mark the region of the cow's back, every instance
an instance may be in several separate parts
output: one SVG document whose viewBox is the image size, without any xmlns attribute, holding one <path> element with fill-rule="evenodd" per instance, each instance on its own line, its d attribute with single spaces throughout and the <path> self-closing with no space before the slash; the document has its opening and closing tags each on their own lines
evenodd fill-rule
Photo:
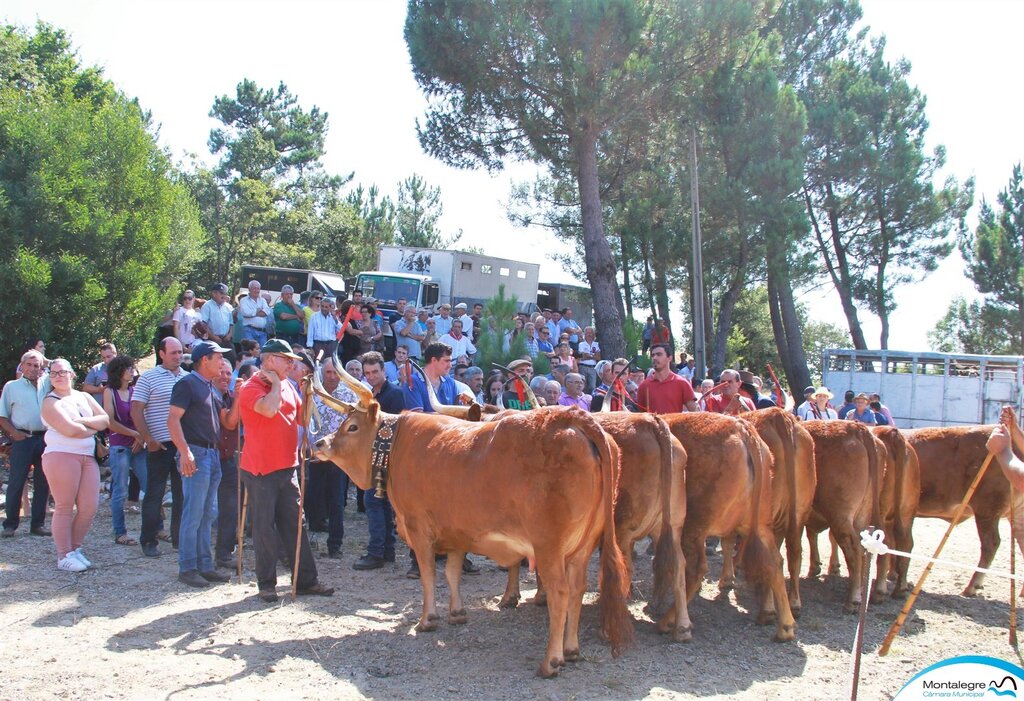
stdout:
<svg viewBox="0 0 1024 701">
<path fill-rule="evenodd" d="M 600 535 L 602 476 L 597 446 L 568 419 L 570 411 L 517 412 L 493 422 L 471 423 L 455 418 L 425 414 L 404 415 L 394 442 L 388 491 L 396 513 L 396 522 L 404 538 L 409 531 L 428 532 L 441 552 L 451 543 L 458 543 L 460 549 L 481 553 L 506 566 L 519 561 L 524 550 L 530 552 L 547 541 L 560 541 L 564 553 L 595 545 L 595 534 Z"/>
<path fill-rule="evenodd" d="M 989 453 L 984 445 L 995 426 L 964 426 L 911 429 L 904 432 L 908 442 L 916 452 L 920 469 L 920 499 L 917 512 L 919 516 L 951 519 Z M 971 499 L 965 518 L 975 513 L 994 518 L 1000 516 L 1009 509 L 1009 484 L 1001 470 L 989 467 Z"/>
</svg>

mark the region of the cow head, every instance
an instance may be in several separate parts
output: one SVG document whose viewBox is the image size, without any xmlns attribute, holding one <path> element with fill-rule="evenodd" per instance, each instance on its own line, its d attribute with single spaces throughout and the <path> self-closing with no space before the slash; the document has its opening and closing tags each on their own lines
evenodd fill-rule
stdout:
<svg viewBox="0 0 1024 701">
<path fill-rule="evenodd" d="M 365 490 L 371 489 L 373 481 L 372 466 L 372 454 L 374 441 L 382 418 L 379 406 L 371 391 L 345 371 L 335 351 L 334 363 L 341 380 L 356 395 L 357 403 L 352 404 L 336 399 L 323 388 L 318 371 L 312 374 L 312 389 L 325 404 L 347 415 L 335 433 L 319 439 L 313 447 L 314 458 L 321 461 L 331 461 L 344 470 L 358 487 Z"/>
</svg>

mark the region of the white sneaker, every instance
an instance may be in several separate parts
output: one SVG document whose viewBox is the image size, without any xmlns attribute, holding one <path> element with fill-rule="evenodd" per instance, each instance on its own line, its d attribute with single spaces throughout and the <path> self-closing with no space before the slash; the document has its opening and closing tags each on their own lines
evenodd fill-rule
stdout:
<svg viewBox="0 0 1024 701">
<path fill-rule="evenodd" d="M 173 495 L 171 492 L 167 492 L 165 496 L 162 501 L 162 506 L 169 506 L 173 504 Z"/>
<path fill-rule="evenodd" d="M 84 571 L 88 568 L 83 562 L 76 557 L 74 552 L 70 552 L 62 559 L 58 560 L 57 567 L 59 570 L 73 572 L 79 572 Z"/>
<path fill-rule="evenodd" d="M 90 560 L 87 559 L 83 552 L 81 548 L 79 548 L 68 554 L 75 556 L 86 568 L 90 568 L 93 566 Z"/>
</svg>

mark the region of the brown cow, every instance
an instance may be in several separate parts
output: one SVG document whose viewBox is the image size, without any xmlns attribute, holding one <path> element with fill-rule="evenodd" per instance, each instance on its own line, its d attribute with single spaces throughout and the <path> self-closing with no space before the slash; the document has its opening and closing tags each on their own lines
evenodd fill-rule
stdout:
<svg viewBox="0 0 1024 701">
<path fill-rule="evenodd" d="M 920 466 L 921 491 L 916 516 L 940 518 L 947 521 L 951 519 L 988 454 L 985 444 L 995 425 L 923 428 L 909 430 L 904 433 L 908 442 L 916 452 Z M 981 553 L 978 566 L 984 568 L 990 567 L 1001 541 L 998 529 L 999 521 L 1008 511 L 1010 504 L 1010 485 L 997 464 L 990 465 L 968 504 L 963 521 L 973 514 L 981 546 Z M 973 596 L 983 587 L 985 575 L 975 571 L 962 595 Z M 1015 449 L 1015 453 L 1021 458 L 1021 453 Z"/>
<path fill-rule="evenodd" d="M 685 565 L 680 540 L 686 512 L 685 472 L 687 455 L 679 441 L 671 435 L 665 422 L 654 415 L 623 412 L 599 412 L 592 415 L 620 449 L 622 457 L 615 503 L 615 531 L 618 544 L 623 553 L 629 574 L 633 573 L 633 546 L 638 540 L 652 534 L 658 536 L 654 564 L 655 583 L 651 609 L 655 616 L 664 612 L 667 589 L 671 588 L 673 601 L 686 601 L 685 586 Z M 656 623 L 660 633 L 672 630 L 674 641 L 685 642 L 692 638 L 690 621 L 685 603 L 679 616 L 663 617 Z M 509 566 L 508 583 L 498 607 L 514 607 L 519 601 L 519 565 Z M 544 594 L 538 582 L 537 604 L 544 604 Z M 558 411 L 562 409 L 550 408 L 537 411 Z"/>
<path fill-rule="evenodd" d="M 760 438 L 766 443 L 773 457 L 774 471 L 772 478 L 772 506 L 773 524 L 776 542 L 779 547 L 785 542 L 790 583 L 789 601 L 793 615 L 797 618 L 802 607 L 799 586 L 802 563 L 802 536 L 804 526 L 810 513 L 816 485 L 813 439 L 791 413 L 779 408 L 769 408 L 743 414 L 741 418 L 753 424 Z M 722 549 L 724 561 L 722 584 L 732 584 L 727 575 L 732 573 L 732 539 L 723 539 Z"/>
<path fill-rule="evenodd" d="M 757 585 L 770 588 L 777 612 L 776 640 L 789 640 L 795 638 L 795 622 L 789 605 L 778 550 L 768 545 L 773 542 L 770 474 L 771 453 L 750 424 L 742 420 L 719 414 L 701 412 L 663 415 L 674 436 L 679 439 L 687 453 L 686 487 L 687 509 L 682 541 L 686 564 L 687 597 L 690 601 L 698 592 L 708 565 L 703 541 L 710 535 L 726 536 L 737 533 L 744 537 L 740 557 L 747 579 Z M 757 621 L 764 624 L 770 620 L 770 612 L 763 610 Z"/>
<path fill-rule="evenodd" d="M 887 463 L 881 491 L 880 511 L 886 542 L 890 547 L 905 552 L 911 552 L 913 548 L 913 521 L 918 509 L 921 488 L 920 471 L 917 454 L 897 427 L 879 426 L 872 429 L 876 437 L 887 446 Z M 904 596 L 909 588 L 907 577 L 909 562 L 907 558 L 887 555 L 882 558 L 889 561 L 879 566 L 880 577 L 884 578 L 884 573 L 889 572 L 889 578 L 896 579 L 892 597 Z"/>
<path fill-rule="evenodd" d="M 812 511 L 807 523 L 812 577 L 821 569 L 817 540 L 821 531 L 827 528 L 842 550 L 846 560 L 850 577 L 844 611 L 855 614 L 862 600 L 861 579 L 863 564 L 860 532 L 870 526 L 881 527 L 880 495 L 886 452 L 885 446 L 865 425 L 852 421 L 831 421 L 811 420 L 802 424 L 814 440 L 817 481 Z M 878 577 L 873 595 L 877 599 L 886 594 L 885 577 Z"/>
<path fill-rule="evenodd" d="M 339 374 L 359 399 L 355 406 L 338 401 L 317 387 L 320 398 L 348 415 L 335 433 L 316 442 L 316 459 L 338 463 L 361 489 L 370 489 L 382 482 L 394 509 L 398 531 L 415 552 L 418 562 L 433 562 L 436 551 L 450 554 L 445 570 L 450 589 L 449 624 L 465 623 L 466 618 L 459 590 L 462 562 L 467 551 L 479 552 L 508 567 L 527 557 L 545 579 L 549 600 L 549 633 L 547 649 L 537 674 L 547 677 L 557 674 L 562 664 L 579 658 L 578 626 L 590 555 L 601 543 L 600 601 L 601 632 L 617 655 L 632 639 L 632 622 L 626 604 L 629 586 L 622 554 L 614 538 L 613 499 L 620 451 L 589 415 L 579 410 L 516 413 L 488 423 L 469 423 L 456 418 L 421 413 L 383 414 L 371 393 L 339 367 Z M 433 567 L 422 567 L 423 608 L 417 631 L 437 629 Z M 523 446 L 543 444 L 544 450 L 523 450 Z M 390 440 L 390 457 L 380 446 Z"/>
</svg>

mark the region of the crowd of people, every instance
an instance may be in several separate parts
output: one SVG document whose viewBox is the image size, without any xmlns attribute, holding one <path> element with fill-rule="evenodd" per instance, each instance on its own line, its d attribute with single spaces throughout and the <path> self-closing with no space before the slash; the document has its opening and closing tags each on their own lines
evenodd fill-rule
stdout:
<svg viewBox="0 0 1024 701">
<path fill-rule="evenodd" d="M 53 537 L 59 569 L 77 573 L 92 566 L 81 548 L 101 502 L 100 461 L 108 460 L 113 543 L 140 547 L 147 557 L 161 557 L 161 541 L 177 550 L 180 582 L 195 588 L 229 580 L 222 570 L 235 568 L 240 506 L 244 501 L 249 515 L 260 598 L 276 601 L 277 562 L 294 567 L 298 594 L 330 595 L 334 590 L 320 583 L 306 525 L 299 531 L 299 450 L 305 430 L 311 444 L 338 429 L 345 416 L 315 396 L 316 422 L 303 425 L 302 378 L 317 372 L 325 391 L 342 402 L 356 403 L 343 375 L 369 388 L 384 412 L 434 411 L 427 382 L 440 404 L 478 403 L 500 409 L 530 410 L 549 405 L 572 406 L 586 411 L 715 412 L 734 415 L 780 404 L 778 393 L 750 372 L 729 369 L 695 389 L 694 359 L 673 354 L 669 328 L 654 318 L 644 339 L 651 365 L 647 372 L 624 358 L 604 358 L 593 327 L 580 327 L 570 309 L 517 314 L 504 338 L 506 350 L 521 335 L 526 351 L 504 370 L 489 373 L 475 364 L 476 344 L 490 325 L 481 304 L 442 304 L 434 314 L 399 301 L 395 312 L 385 315 L 358 290 L 341 302 L 319 291 L 297 294 L 287 285 L 273 306 L 254 280 L 233 306 L 225 284 L 213 285 L 205 303 L 189 289 L 162 324 L 156 342 L 157 366 L 140 374 L 136 361 L 105 341 L 98 346 L 99 361 L 85 372 L 79 389 L 75 389 L 76 372 L 64 359 L 47 360 L 43 341 L 32 339 L 21 358 L 16 379 L 5 384 L 0 403 L 0 428 L 12 440 L 3 537 L 12 537 L 19 527 L 26 484 L 32 482 L 30 534 Z M 327 557 L 340 558 L 350 481 L 336 466 L 311 460 L 305 464 L 308 484 L 303 504 L 308 529 L 327 532 Z M 877 396 L 847 392 L 845 405 L 835 408 L 827 387 L 808 387 L 796 414 L 802 419 L 848 419 L 870 424 L 893 424 L 892 415 Z M 357 504 L 366 512 L 369 534 L 367 552 L 352 564 L 356 570 L 374 570 L 395 559 L 394 515 L 386 498 L 357 490 Z M 141 498 L 141 527 L 137 541 L 127 530 L 125 514 Z M 544 354 L 551 372 L 534 376 L 534 363 Z M 51 495 L 55 505 L 50 529 L 45 528 L 46 506 Z M 163 516 L 168 482 L 171 490 L 169 524 Z M 473 574 L 479 568 L 466 557 L 463 570 Z M 413 558 L 408 575 L 417 577 L 419 564 Z"/>
</svg>

